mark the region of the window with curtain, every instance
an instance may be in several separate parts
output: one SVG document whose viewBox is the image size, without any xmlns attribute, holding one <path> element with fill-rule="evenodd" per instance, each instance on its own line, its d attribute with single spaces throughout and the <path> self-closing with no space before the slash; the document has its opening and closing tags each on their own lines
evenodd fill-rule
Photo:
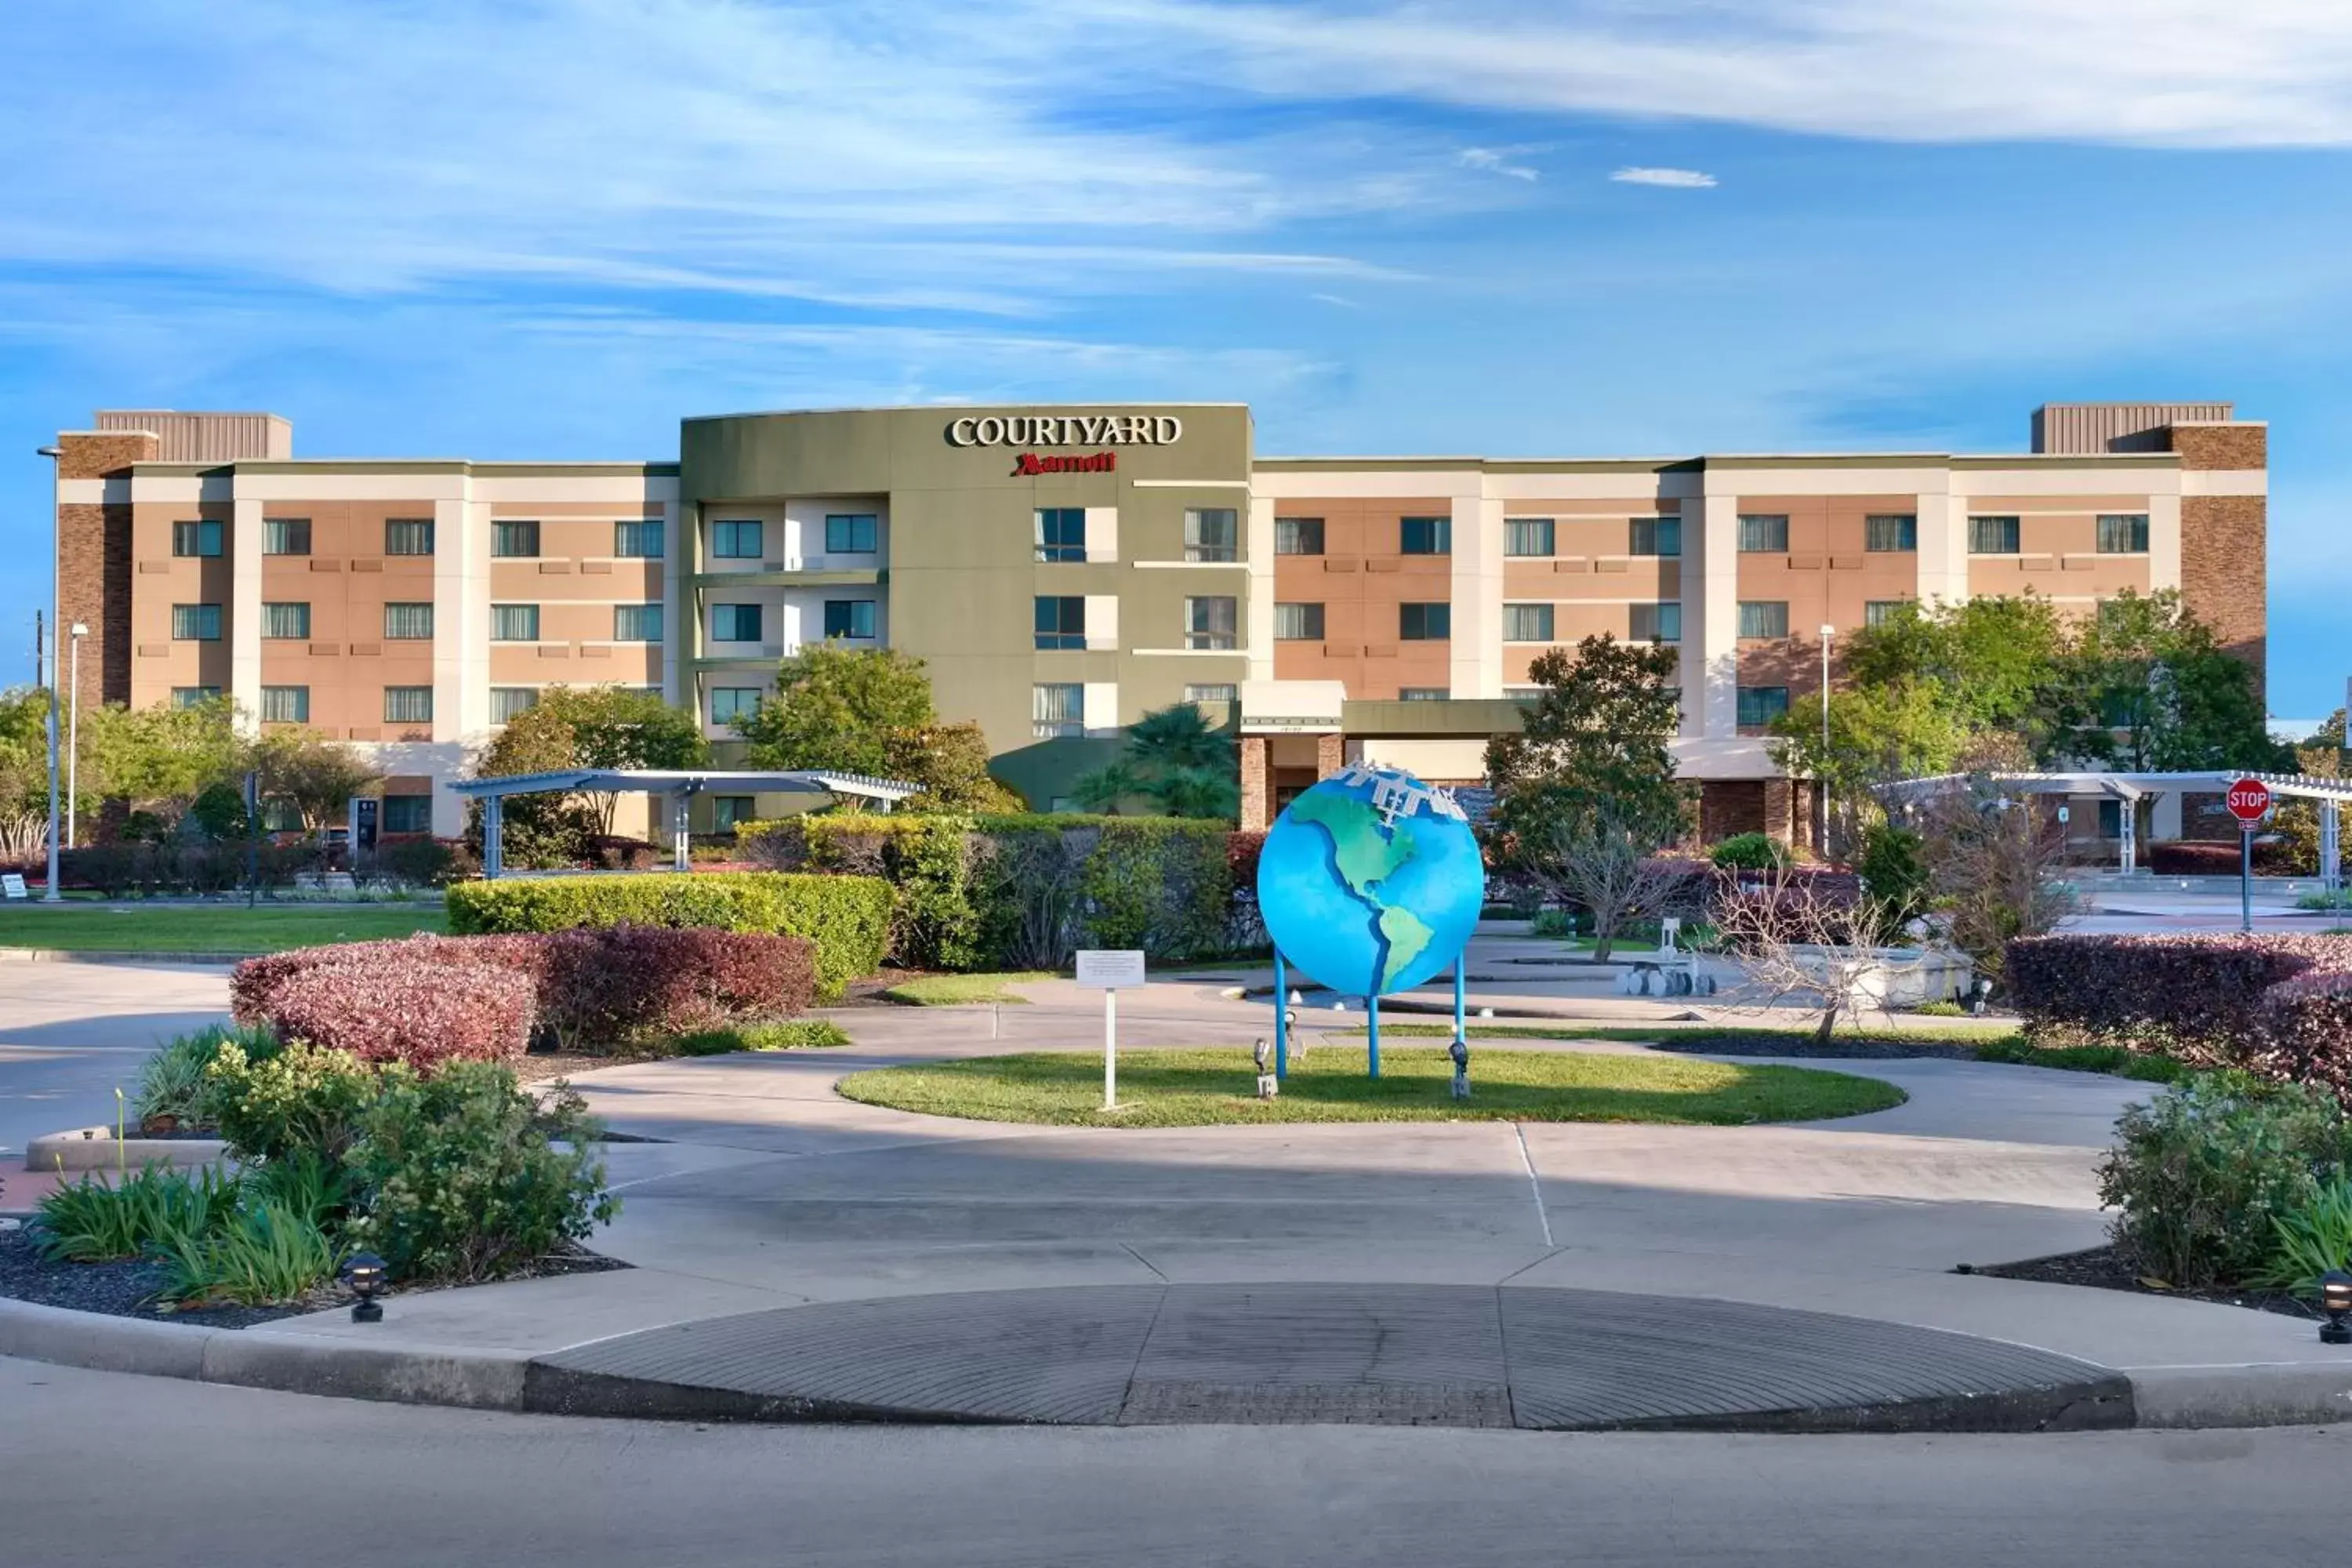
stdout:
<svg viewBox="0 0 2352 1568">
<path fill-rule="evenodd" d="M 388 603 L 384 605 L 383 637 L 389 640 L 425 640 L 434 637 L 434 605 L 428 602 Z"/>
<path fill-rule="evenodd" d="M 305 723 L 310 718 L 310 688 L 306 685 L 264 686 L 261 691 L 261 719 L 266 722 Z"/>
<path fill-rule="evenodd" d="M 1785 552 L 1788 549 L 1788 517 L 1783 514 L 1742 514 L 1738 517 L 1739 548 L 1742 552 Z"/>
<path fill-rule="evenodd" d="M 501 604 L 492 605 L 491 640 L 508 642 L 537 642 L 540 636 L 540 606 L 535 604 Z"/>
<path fill-rule="evenodd" d="M 268 602 L 263 605 L 263 637 L 273 639 L 307 639 L 311 634 L 311 605 L 307 602 Z"/>
<path fill-rule="evenodd" d="M 2015 516 L 1969 516 L 1969 552 L 1973 554 L 2016 554 L 2021 551 L 2021 519 Z"/>
<path fill-rule="evenodd" d="M 1677 515 L 1630 519 L 1629 553 L 1635 556 L 1676 557 L 1680 555 L 1681 520 Z"/>
<path fill-rule="evenodd" d="M 1237 599 L 1233 596 L 1191 596 L 1185 600 L 1186 648 L 1224 651 L 1237 647 Z"/>
<path fill-rule="evenodd" d="M 764 688 L 713 688 L 710 696 L 711 721 L 716 724 L 729 724 L 740 720 L 748 720 L 755 714 L 764 695 Z"/>
<path fill-rule="evenodd" d="M 1277 555 L 1319 556 L 1325 553 L 1325 523 L 1322 518 L 1293 517 L 1276 517 L 1275 523 L 1275 549 Z"/>
<path fill-rule="evenodd" d="M 732 832 L 742 823 L 756 820 L 756 797 L 751 795 L 728 795 L 712 796 L 714 831 Z"/>
<path fill-rule="evenodd" d="M 492 687 L 490 690 L 490 716 L 492 723 L 504 724 L 537 706 L 541 700 L 538 689 L 527 687 Z"/>
<path fill-rule="evenodd" d="M 1043 508 L 1035 510 L 1035 559 L 1042 563 L 1083 563 L 1087 558 L 1087 535 L 1085 512 L 1083 508 Z"/>
<path fill-rule="evenodd" d="M 1321 603 L 1278 603 L 1275 605 L 1274 636 L 1278 640 L 1322 640 L 1325 636 L 1325 605 Z"/>
<path fill-rule="evenodd" d="M 1916 552 L 1916 514 L 1873 514 L 1865 517 L 1865 550 L 1870 552 Z"/>
<path fill-rule="evenodd" d="M 1770 639 L 1786 637 L 1789 633 L 1789 606 L 1786 601 L 1742 601 L 1738 604 L 1738 637 L 1744 639 Z"/>
<path fill-rule="evenodd" d="M 216 521 L 176 521 L 173 526 L 173 554 L 177 557 L 218 557 L 223 552 L 223 525 Z"/>
<path fill-rule="evenodd" d="M 760 642 L 762 637 L 762 606 L 757 604 L 723 604 L 711 606 L 712 627 L 711 639 L 718 642 Z"/>
<path fill-rule="evenodd" d="M 2149 520 L 2147 514 L 2102 514 L 2096 519 L 2096 551 L 2101 553 L 2147 553 L 2149 547 Z"/>
<path fill-rule="evenodd" d="M 492 556 L 505 558 L 535 558 L 541 554 L 541 527 L 537 521 L 495 521 L 492 524 Z"/>
<path fill-rule="evenodd" d="M 431 519 L 390 519 L 384 524 L 384 554 L 392 556 L 432 556 L 435 552 L 435 521 Z"/>
<path fill-rule="evenodd" d="M 1034 647 L 1043 650 L 1064 650 L 1083 649 L 1086 646 L 1086 601 L 1082 595 L 1035 596 L 1034 604 Z"/>
<path fill-rule="evenodd" d="M 1505 554 L 1511 557 L 1552 557 L 1556 552 L 1556 521 L 1549 518 L 1518 518 L 1505 520 Z"/>
<path fill-rule="evenodd" d="M 876 601 L 868 599 L 825 601 L 823 609 L 823 634 L 826 638 L 871 639 L 876 636 Z"/>
<path fill-rule="evenodd" d="M 1188 684 L 1185 688 L 1185 700 L 1197 703 L 1218 703 L 1232 704 L 1238 701 L 1238 686 L 1232 683 L 1205 683 L 1202 684 Z"/>
<path fill-rule="evenodd" d="M 431 832 L 431 796 L 423 795 L 385 795 L 381 807 L 381 830 L 385 833 L 419 834 Z"/>
<path fill-rule="evenodd" d="M 308 556 L 311 553 L 311 522 L 306 519 L 265 519 L 262 525 L 262 552 L 268 555 Z"/>
<path fill-rule="evenodd" d="M 661 559 L 665 553 L 664 523 L 660 518 L 639 520 L 625 520 L 615 522 L 614 555 L 626 559 Z"/>
<path fill-rule="evenodd" d="M 1399 692 L 1399 700 L 1406 701 L 1442 701 L 1450 700 L 1450 689 L 1444 687 L 1402 687 Z"/>
<path fill-rule="evenodd" d="M 1233 509 L 1188 509 L 1185 513 L 1185 561 L 1198 563 L 1231 563 L 1238 560 L 1237 511 Z"/>
<path fill-rule="evenodd" d="M 878 514 L 828 514 L 825 519 L 825 550 L 827 553 L 875 553 L 878 550 Z"/>
<path fill-rule="evenodd" d="M 1423 516 L 1402 518 L 1400 525 L 1400 552 L 1408 555 L 1434 555 L 1450 554 L 1452 517 Z"/>
<path fill-rule="evenodd" d="M 282 796 L 270 796 L 261 801 L 261 826 L 266 832 L 300 832 L 304 826 L 299 803 Z"/>
<path fill-rule="evenodd" d="M 1651 604 L 1635 604 L 1629 606 L 1629 640 L 1657 642 L 1678 642 L 1681 637 L 1682 606 L 1678 601 Z"/>
<path fill-rule="evenodd" d="M 1033 733 L 1034 738 L 1066 738 L 1084 735 L 1084 690 L 1082 683 L 1038 683 L 1033 687 Z"/>
<path fill-rule="evenodd" d="M 1399 605 L 1399 634 L 1402 640 L 1445 640 L 1450 638 L 1450 603 L 1405 603 Z"/>
<path fill-rule="evenodd" d="M 1898 599 L 1886 601 L 1869 601 L 1864 605 L 1864 626 L 1874 628 L 1883 626 L 1896 619 L 1909 601 Z"/>
<path fill-rule="evenodd" d="M 1529 643 L 1549 643 L 1554 641 L 1555 606 L 1549 603 L 1508 603 L 1504 605 L 1504 641 L 1508 642 Z"/>
<path fill-rule="evenodd" d="M 761 520 L 721 520 L 710 523 L 711 554 L 718 559 L 761 559 L 764 553 L 764 525 Z"/>
<path fill-rule="evenodd" d="M 433 688 L 428 686 L 391 686 L 383 689 L 383 721 L 390 723 L 426 723 L 431 721 L 434 709 Z"/>
<path fill-rule="evenodd" d="M 1762 728 L 1788 710 L 1790 695 L 1787 686 L 1743 686 L 1737 689 L 1737 724 L 1743 728 Z"/>
<path fill-rule="evenodd" d="M 221 607 L 216 604 L 174 604 L 172 614 L 172 636 L 174 640 L 218 641 L 221 635 Z"/>
<path fill-rule="evenodd" d="M 614 640 L 624 642 L 658 643 L 664 640 L 664 607 L 658 604 L 614 605 Z"/>
<path fill-rule="evenodd" d="M 216 700 L 223 694 L 218 686 L 174 687 L 172 691 L 172 707 L 178 709 L 189 709 Z"/>
</svg>

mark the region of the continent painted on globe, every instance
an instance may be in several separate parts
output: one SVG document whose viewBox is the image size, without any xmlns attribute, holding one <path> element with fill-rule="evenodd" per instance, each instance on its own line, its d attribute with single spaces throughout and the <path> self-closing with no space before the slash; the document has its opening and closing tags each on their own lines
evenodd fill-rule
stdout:
<svg viewBox="0 0 2352 1568">
<path fill-rule="evenodd" d="M 1415 855 L 1414 841 L 1365 798 L 1310 792 L 1294 803 L 1289 811 L 1298 820 L 1318 828 L 1329 840 L 1334 868 L 1350 896 L 1366 906 L 1377 957 L 1372 970 L 1374 990 L 1384 991 L 1419 957 L 1433 934 L 1430 927 L 1410 910 L 1382 901 L 1380 885 Z"/>
</svg>

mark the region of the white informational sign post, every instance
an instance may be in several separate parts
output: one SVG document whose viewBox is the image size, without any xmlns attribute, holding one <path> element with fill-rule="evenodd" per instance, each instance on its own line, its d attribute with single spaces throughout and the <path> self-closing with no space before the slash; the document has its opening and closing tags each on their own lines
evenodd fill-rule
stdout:
<svg viewBox="0 0 2352 1568">
<path fill-rule="evenodd" d="M 0 876 L 0 893 L 5 893 L 5 899 L 12 900 L 25 900 L 28 895 L 25 878 L 20 873 L 7 873 Z"/>
<path fill-rule="evenodd" d="M 1117 993 L 1122 988 L 1141 988 L 1146 982 L 1145 953 L 1139 950 L 1080 950 L 1076 955 L 1076 979 L 1079 985 L 1105 991 L 1104 1110 L 1116 1110 L 1116 1066 Z"/>
</svg>

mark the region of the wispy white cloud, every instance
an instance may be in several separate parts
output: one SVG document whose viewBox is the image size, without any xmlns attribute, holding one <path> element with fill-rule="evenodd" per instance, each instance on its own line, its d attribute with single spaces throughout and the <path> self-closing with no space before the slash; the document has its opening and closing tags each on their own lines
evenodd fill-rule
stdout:
<svg viewBox="0 0 2352 1568">
<path fill-rule="evenodd" d="M 1524 144 L 1516 146 L 1465 148 L 1459 155 L 1459 161 L 1465 166 L 1530 182 L 1539 179 L 1539 171 L 1530 164 L 1514 161 L 1528 153 L 1548 150 L 1542 144 Z"/>
<path fill-rule="evenodd" d="M 1665 187 L 1694 189 L 1714 188 L 1719 183 L 1715 175 L 1699 171 L 1674 167 L 1629 166 L 1617 169 L 1607 177 L 1616 183 Z"/>
</svg>

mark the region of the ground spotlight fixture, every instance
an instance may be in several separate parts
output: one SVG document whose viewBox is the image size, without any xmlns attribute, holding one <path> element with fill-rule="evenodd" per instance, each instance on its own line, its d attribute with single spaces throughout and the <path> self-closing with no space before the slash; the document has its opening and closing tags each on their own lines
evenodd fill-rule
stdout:
<svg viewBox="0 0 2352 1568">
<path fill-rule="evenodd" d="M 374 1299 L 387 1281 L 388 1269 L 383 1260 L 371 1252 L 362 1251 L 352 1255 L 344 1265 L 343 1278 L 360 1299 L 352 1308 L 352 1321 L 370 1323 L 381 1321 L 383 1316 L 383 1308 Z"/>
<path fill-rule="evenodd" d="M 2331 1269 L 2320 1277 L 2320 1304 L 2327 1321 L 2319 1331 L 2322 1342 L 2339 1345 L 2352 1344 L 2352 1326 L 2347 1326 L 2347 1316 L 2352 1314 L 2352 1274 L 2339 1269 Z"/>
</svg>

